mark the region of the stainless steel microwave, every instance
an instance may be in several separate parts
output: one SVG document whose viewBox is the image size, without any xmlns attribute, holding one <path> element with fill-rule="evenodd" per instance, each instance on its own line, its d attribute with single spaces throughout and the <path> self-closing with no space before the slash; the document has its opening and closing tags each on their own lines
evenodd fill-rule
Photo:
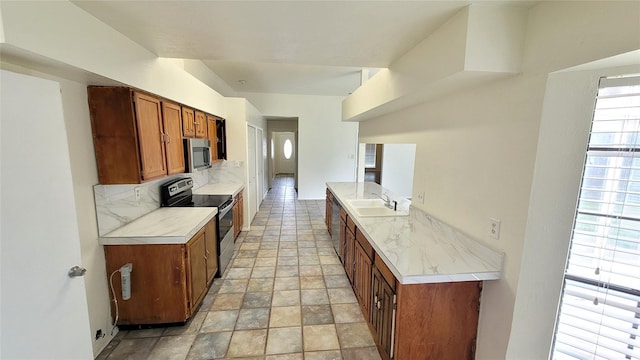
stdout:
<svg viewBox="0 0 640 360">
<path fill-rule="evenodd" d="M 194 139 L 188 138 L 184 140 L 185 164 L 185 171 L 190 173 L 209 168 L 211 167 L 211 145 L 209 140 L 203 139 Z"/>
</svg>

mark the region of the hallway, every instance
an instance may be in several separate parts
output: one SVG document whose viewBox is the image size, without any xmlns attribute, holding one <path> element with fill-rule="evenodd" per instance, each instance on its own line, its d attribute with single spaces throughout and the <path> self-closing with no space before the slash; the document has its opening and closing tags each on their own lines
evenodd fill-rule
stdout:
<svg viewBox="0 0 640 360">
<path fill-rule="evenodd" d="M 334 250 L 324 223 L 324 201 L 298 201 L 292 177 L 277 177 L 254 219 L 250 231 L 241 233 L 237 241 L 233 260 L 222 278 L 215 280 L 196 316 L 183 326 L 137 330 L 121 331 L 97 359 L 241 359 L 272 360 L 379 359 L 373 340 L 342 266 Z"/>
</svg>

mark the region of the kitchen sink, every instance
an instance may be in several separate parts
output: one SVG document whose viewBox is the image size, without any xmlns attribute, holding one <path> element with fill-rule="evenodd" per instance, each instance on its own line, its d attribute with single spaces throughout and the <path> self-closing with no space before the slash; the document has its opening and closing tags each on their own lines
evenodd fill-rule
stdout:
<svg viewBox="0 0 640 360">
<path fill-rule="evenodd" d="M 400 210 L 395 211 L 386 207 L 384 201 L 380 199 L 359 199 L 355 200 L 347 200 L 347 201 L 356 214 L 362 217 L 377 217 L 400 216 L 407 216 L 408 212 Z"/>
<path fill-rule="evenodd" d="M 351 206 L 355 207 L 356 208 L 360 207 L 363 208 L 375 208 L 379 207 L 386 208 L 384 204 L 384 201 L 380 199 L 359 199 L 357 200 L 347 200 Z"/>
</svg>

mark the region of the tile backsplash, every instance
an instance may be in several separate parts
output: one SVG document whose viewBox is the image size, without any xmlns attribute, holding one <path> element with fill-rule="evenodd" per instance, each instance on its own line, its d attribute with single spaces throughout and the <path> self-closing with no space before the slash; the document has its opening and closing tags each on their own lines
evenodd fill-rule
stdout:
<svg viewBox="0 0 640 360">
<path fill-rule="evenodd" d="M 94 193 L 99 235 L 101 236 L 153 211 L 160 207 L 160 198 L 159 187 L 163 183 L 179 177 L 190 176 L 194 181 L 194 189 L 210 183 L 244 183 L 244 166 L 242 161 L 224 161 L 216 163 L 209 169 L 195 173 L 180 174 L 141 184 L 111 185 L 94 185 Z M 140 188 L 140 199 L 136 201 L 135 188 Z"/>
</svg>

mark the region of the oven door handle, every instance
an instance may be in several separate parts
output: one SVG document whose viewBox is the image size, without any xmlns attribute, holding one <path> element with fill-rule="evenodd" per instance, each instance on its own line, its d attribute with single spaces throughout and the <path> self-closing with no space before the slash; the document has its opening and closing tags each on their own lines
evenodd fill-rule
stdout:
<svg viewBox="0 0 640 360">
<path fill-rule="evenodd" d="M 233 199 L 231 199 L 222 204 L 218 207 L 218 211 L 220 215 L 221 216 L 222 216 L 228 212 L 232 207 L 233 203 Z"/>
</svg>

